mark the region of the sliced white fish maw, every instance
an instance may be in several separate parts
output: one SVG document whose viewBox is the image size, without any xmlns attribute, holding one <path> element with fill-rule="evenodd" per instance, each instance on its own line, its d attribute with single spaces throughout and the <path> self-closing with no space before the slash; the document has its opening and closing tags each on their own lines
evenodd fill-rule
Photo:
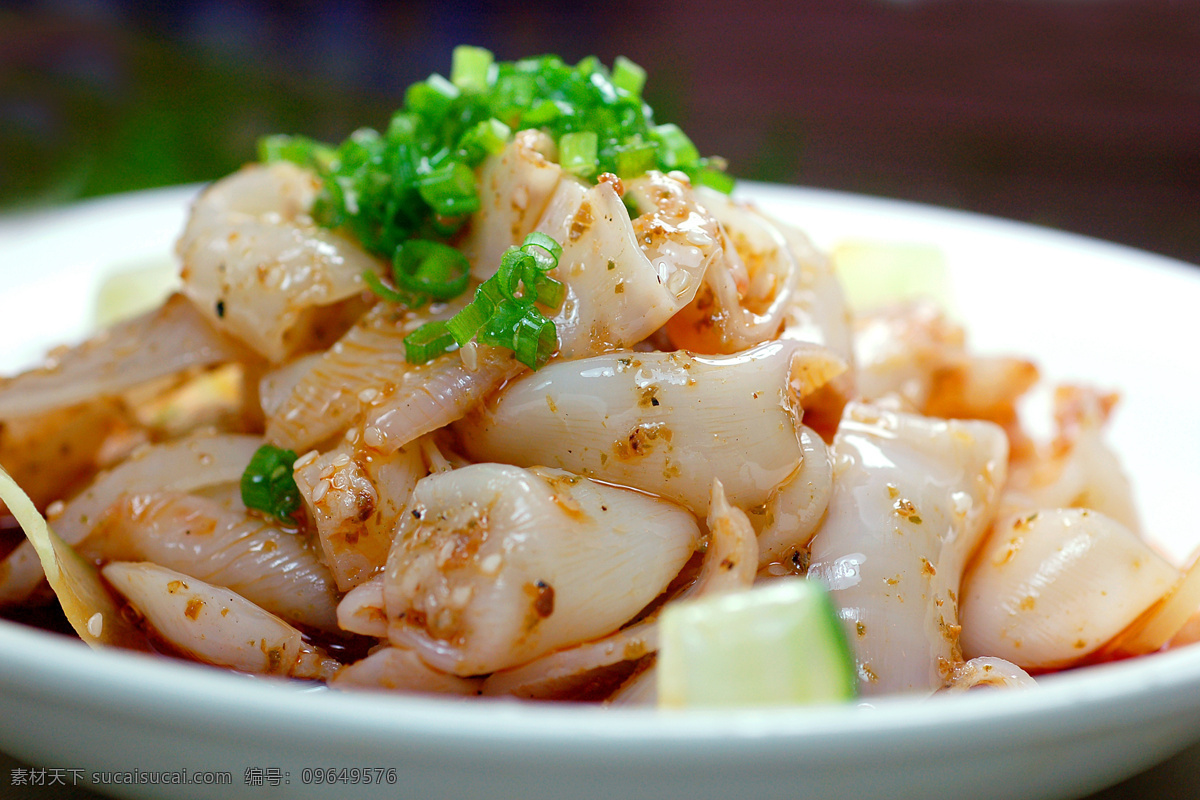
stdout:
<svg viewBox="0 0 1200 800">
<path fill-rule="evenodd" d="M 1046 509 L 1010 515 L 998 521 L 964 580 L 962 601 L 963 653 L 969 657 L 988 655 L 1003 658 L 1027 669 L 1065 667 L 1078 662 L 1109 641 L 1170 590 L 1179 579 L 1179 571 L 1154 552 L 1122 524 L 1098 512 L 1085 509 Z"/>
<path fill-rule="evenodd" d="M 793 475 L 802 460 L 796 399 L 841 372 L 845 365 L 825 350 L 795 342 L 771 342 L 734 356 L 693 356 L 683 352 L 625 352 L 551 364 L 510 384 L 497 397 L 456 425 L 466 452 L 476 460 L 513 463 L 522 466 L 547 465 L 633 487 L 681 502 L 698 514 L 707 513 L 713 478 L 719 478 L 730 503 L 745 510 L 766 502 L 772 490 Z"/>
<path fill-rule="evenodd" d="M 428 694 L 472 696 L 479 694 L 480 681 L 451 675 L 433 668 L 423 662 L 415 652 L 397 647 L 381 647 L 363 659 L 340 669 L 329 684 L 340 689 L 373 689 Z"/>
<path fill-rule="evenodd" d="M 195 367 L 205 367 L 247 357 L 248 352 L 232 339 L 221 334 L 200 315 L 182 295 L 173 295 L 160 308 L 116 325 L 74 348 L 51 354 L 43 366 L 10 378 L 0 380 L 0 420 L 26 416 L 103 397 L 115 396 L 141 384 Z"/>
<path fill-rule="evenodd" d="M 557 470 L 525 470 L 497 464 L 478 464 L 424 478 L 414 490 L 413 509 L 396 539 L 387 566 L 385 596 L 392 644 L 413 649 L 433 667 L 462 676 L 485 674 L 528 661 L 547 652 L 598 637 L 616 630 L 661 593 L 699 546 L 700 532 L 694 516 L 674 504 L 635 492 L 592 482 Z"/>
<path fill-rule="evenodd" d="M 161 490 L 190 491 L 208 486 L 237 482 L 262 441 L 256 437 L 236 435 L 199 436 L 144 448 L 110 470 L 99 475 L 88 488 L 70 500 L 51 521 L 59 535 L 67 544 L 74 545 L 82 541 L 98 522 L 105 511 L 124 494 Z M 0 569 L 0 606 L 22 602 L 42 583 L 43 571 L 30 542 L 23 542 L 8 555 Z"/>
<path fill-rule="evenodd" d="M 485 280 L 497 271 L 502 256 L 509 247 L 521 244 L 540 219 L 562 176 L 562 167 L 547 158 L 554 148 L 554 142 L 547 134 L 535 129 L 518 132 L 503 151 L 486 159 L 479 169 L 478 183 L 482 207 L 472 215 L 466 234 L 458 246 L 470 262 L 472 275 L 479 280 Z"/>
<path fill-rule="evenodd" d="M 652 178 L 670 199 L 633 221 L 612 183 L 603 181 L 583 192 L 576 205 L 556 196 L 537 228 L 561 242 L 563 251 L 554 275 L 568 287 L 565 301 L 554 317 L 562 358 L 575 358 L 632 346 L 658 329 L 694 296 L 709 259 L 717 251 L 716 224 L 691 198 L 690 190 L 672 178 L 656 173 Z M 558 193 L 577 196 L 572 183 L 563 180 Z"/>
<path fill-rule="evenodd" d="M 212 184 L 196 201 L 176 249 L 183 263 L 183 292 L 217 328 L 232 335 L 273 362 L 280 362 L 309 339 L 308 325 L 320 322 L 311 312 L 358 295 L 366 289 L 362 273 L 381 270 L 377 261 L 348 239 L 314 223 L 309 214 L 320 187 L 314 174 L 283 161 L 268 165 L 251 165 Z"/>
<path fill-rule="evenodd" d="M 856 655 L 861 693 L 868 695 L 902 692 L 930 693 L 943 686 L 962 659 L 959 645 L 958 596 L 964 563 L 977 546 L 995 510 L 998 493 L 1005 478 L 1008 448 L 1004 431 L 993 423 L 978 421 L 947 421 L 885 410 L 862 403 L 849 404 L 833 444 L 834 464 L 833 491 L 824 522 L 811 543 L 809 578 L 821 580 L 829 589 Z"/>
<path fill-rule="evenodd" d="M 237 497 L 219 499 L 173 492 L 128 496 L 113 506 L 79 549 L 96 560 L 150 561 L 234 591 L 258 605 L 290 621 L 325 630 L 336 629 L 337 590 L 331 574 L 305 536 L 248 513 Z"/>
<path fill-rule="evenodd" d="M 301 650 L 302 638 L 299 631 L 230 590 L 208 584 L 193 577 L 150 563 L 112 562 L 102 569 L 104 577 L 146 620 L 153 629 L 173 646 L 203 662 L 246 672 L 285 675 L 290 673 Z"/>
</svg>

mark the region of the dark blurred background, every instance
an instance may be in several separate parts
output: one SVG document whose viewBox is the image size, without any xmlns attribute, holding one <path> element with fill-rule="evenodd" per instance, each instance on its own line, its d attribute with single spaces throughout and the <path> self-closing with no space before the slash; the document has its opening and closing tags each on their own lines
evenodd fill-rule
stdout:
<svg viewBox="0 0 1200 800">
<path fill-rule="evenodd" d="M 0 207 L 10 209 L 159 185 L 214 179 L 253 158 L 255 138 L 267 132 L 301 133 L 338 141 L 358 126 L 384 126 L 407 85 L 435 71 L 448 72 L 452 47 L 463 42 L 489 47 L 502 59 L 555 51 L 571 62 L 593 53 L 607 62 L 624 53 L 650 72 L 646 93 L 660 120 L 680 123 L 704 153 L 724 155 L 737 176 L 910 199 L 1017 219 L 1118 241 L 1200 263 L 1200 0 L 809 0 L 805 2 L 648 2 L 487 4 L 366 0 L 344 3 L 189 0 L 167 3 L 78 0 L 0 4 Z"/>
</svg>

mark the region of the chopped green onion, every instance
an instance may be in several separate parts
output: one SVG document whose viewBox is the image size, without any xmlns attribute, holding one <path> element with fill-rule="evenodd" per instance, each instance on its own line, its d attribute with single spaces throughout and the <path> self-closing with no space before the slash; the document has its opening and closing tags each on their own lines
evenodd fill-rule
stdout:
<svg viewBox="0 0 1200 800">
<path fill-rule="evenodd" d="M 457 149 L 470 163 L 476 163 L 484 157 L 498 153 L 504 148 L 511 134 L 511 128 L 494 117 L 479 123 L 465 133 L 459 141 Z"/>
<path fill-rule="evenodd" d="M 589 76 L 602 72 L 603 66 L 598 57 L 590 54 L 579 61 L 574 70 L 581 75 Z"/>
<path fill-rule="evenodd" d="M 458 88 L 442 76 L 435 73 L 424 82 L 415 83 L 408 88 L 405 95 L 405 106 L 419 114 L 429 117 L 437 117 L 444 116 L 449 109 L 452 103 L 460 94 Z"/>
<path fill-rule="evenodd" d="M 506 299 L 520 299 L 519 291 L 525 272 L 532 266 L 536 270 L 536 263 L 531 255 L 517 248 L 511 248 L 503 254 L 499 268 L 491 280 L 502 293 Z"/>
<path fill-rule="evenodd" d="M 533 256 L 538 263 L 540 269 L 547 271 L 555 268 L 562 253 L 562 245 L 549 235 L 538 231 L 534 231 L 528 234 L 522 245 L 521 249 Z"/>
<path fill-rule="evenodd" d="M 733 190 L 735 185 L 735 181 L 733 177 L 721 171 L 710 168 L 706 168 L 693 175 L 692 179 L 696 184 L 706 186 L 726 194 L 730 194 Z"/>
<path fill-rule="evenodd" d="M 537 272 L 527 281 L 533 294 L 538 302 L 552 308 L 558 307 L 565 297 L 565 285 L 539 271 Z"/>
<path fill-rule="evenodd" d="M 465 290 L 469 277 L 470 266 L 465 256 L 459 251 L 447 245 L 423 239 L 406 241 L 396 252 L 393 262 L 393 275 L 398 286 L 418 294 L 441 300 L 447 300 L 457 296 Z"/>
<path fill-rule="evenodd" d="M 414 364 L 425 363 L 455 348 L 456 344 L 454 337 L 447 329 L 447 322 L 439 320 L 424 324 L 404 338 L 405 356 L 407 361 Z"/>
<path fill-rule="evenodd" d="M 481 92 L 487 89 L 489 81 L 489 73 L 493 65 L 494 57 L 491 52 L 483 48 L 461 45 L 453 49 L 452 58 L 451 81 L 459 90 Z"/>
<path fill-rule="evenodd" d="M 623 178 L 634 178 L 656 167 L 656 155 L 658 147 L 655 142 L 637 142 L 617 147 L 615 164 L 616 174 Z"/>
<path fill-rule="evenodd" d="M 445 216 L 457 216 L 471 213 L 478 209 L 480 201 L 476 191 L 474 173 L 466 164 L 456 161 L 449 161 L 418 179 L 418 190 L 421 196 L 437 214 Z"/>
<path fill-rule="evenodd" d="M 388 302 L 410 306 L 420 305 L 418 300 L 411 295 L 399 292 L 383 283 L 379 276 L 371 270 L 367 270 L 362 273 L 362 278 L 369 288 L 375 295 Z"/>
<path fill-rule="evenodd" d="M 403 112 L 398 112 L 391 118 L 385 137 L 390 142 L 395 142 L 397 146 L 402 146 L 415 137 L 419 126 L 419 121 L 415 115 Z"/>
<path fill-rule="evenodd" d="M 474 300 L 447 322 L 447 329 L 459 346 L 464 346 L 473 339 L 478 331 L 488 320 L 497 305 L 481 291 L 486 284 L 481 284 L 476 293 Z"/>
<path fill-rule="evenodd" d="M 543 365 L 557 348 L 557 333 L 553 322 L 536 307 L 535 302 L 555 308 L 565 296 L 565 285 L 545 274 L 557 266 L 563 248 L 556 240 L 540 231 L 528 234 L 521 248 L 514 247 L 506 251 L 495 275 L 480 284 L 471 303 L 444 323 L 427 323 L 409 336 L 416 336 L 414 349 L 409 349 L 406 337 L 406 359 L 411 363 L 422 363 L 450 349 L 448 338 L 461 347 L 476 338 L 480 343 L 512 350 L 518 360 L 535 370 Z"/>
<path fill-rule="evenodd" d="M 292 161 L 315 170 L 322 186 L 313 206 L 313 218 L 322 226 L 339 229 L 357 238 L 368 252 L 389 260 L 407 240 L 416 238 L 450 242 L 481 204 L 475 171 L 479 164 L 505 147 L 516 131 L 537 127 L 560 145 L 560 162 L 568 172 L 587 178 L 609 171 L 629 180 L 653 169 L 682 169 L 697 183 L 727 190 L 730 183 L 719 160 L 699 158 L 695 147 L 675 125 L 656 126 L 651 109 L 641 99 L 646 73 L 629 59 L 617 58 L 611 71 L 592 56 L 572 66 L 552 55 L 500 63 L 482 48 L 466 47 L 456 49 L 449 78 L 436 74 L 407 88 L 404 107 L 391 117 L 383 134 L 364 127 L 334 147 L 300 137 L 265 137 L 260 143 L 260 159 Z M 522 279 L 526 289 L 548 298 L 556 291 L 531 273 Z"/>
<path fill-rule="evenodd" d="M 563 116 L 570 116 L 573 112 L 573 108 L 565 102 L 552 100 L 545 100 L 533 107 L 523 115 L 522 122 L 528 125 L 539 126 L 548 124 Z"/>
<path fill-rule="evenodd" d="M 258 143 L 259 160 L 265 162 L 287 161 L 306 167 L 320 168 L 328 165 L 334 156 L 334 149 L 303 136 L 274 135 L 261 138 Z"/>
<path fill-rule="evenodd" d="M 564 170 L 581 177 L 588 177 L 595 174 L 598 164 L 597 150 L 598 142 L 597 134 L 593 131 L 580 131 L 565 134 L 559 139 L 560 165 Z"/>
<path fill-rule="evenodd" d="M 287 522 L 301 506 L 300 492 L 293 476 L 293 466 L 297 458 L 296 452 L 269 445 L 264 445 L 256 451 L 242 476 L 240 484 L 242 500 L 246 507 L 258 510 Z"/>
<path fill-rule="evenodd" d="M 539 368 L 549 359 L 557 345 L 557 336 L 553 321 L 544 316 L 534 305 L 532 301 L 518 300 L 504 303 L 477 335 L 478 341 L 483 344 L 511 349 L 518 361 L 534 369 Z"/>
<path fill-rule="evenodd" d="M 644 69 L 624 56 L 617 56 L 614 62 L 611 79 L 613 85 L 636 97 L 640 97 L 646 78 L 646 73 Z"/>
<path fill-rule="evenodd" d="M 662 167 L 669 170 L 688 167 L 695 163 L 700 157 L 697 148 L 680 128 L 674 124 L 669 123 L 657 126 L 651 130 L 651 136 L 659 143 L 658 160 Z"/>
</svg>

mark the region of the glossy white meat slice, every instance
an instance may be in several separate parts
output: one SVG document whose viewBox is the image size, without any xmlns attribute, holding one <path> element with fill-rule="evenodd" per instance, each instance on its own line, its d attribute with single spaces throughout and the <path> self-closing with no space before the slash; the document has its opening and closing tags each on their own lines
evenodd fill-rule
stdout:
<svg viewBox="0 0 1200 800">
<path fill-rule="evenodd" d="M 1007 438 L 996 424 L 978 421 L 947 421 L 887 410 L 861 403 L 849 404 L 834 443 L 833 491 L 824 523 L 812 541 L 809 578 L 820 580 L 829 588 L 855 652 L 862 694 L 871 695 L 899 692 L 928 693 L 942 687 L 960 661 L 958 601 L 962 571 L 989 524 L 1006 474 Z"/>
<path fill-rule="evenodd" d="M 366 290 L 362 273 L 382 270 L 378 262 L 350 240 L 313 222 L 310 214 L 321 185 L 314 174 L 284 161 L 266 165 L 251 165 L 209 186 L 197 199 L 176 249 L 182 261 L 183 291 L 215 327 L 236 337 L 272 362 L 281 362 L 314 339 L 328 338 L 319 329 L 338 319 L 321 312 Z"/>
<path fill-rule="evenodd" d="M 478 464 L 424 478 L 414 490 L 412 509 L 393 546 L 387 566 L 385 596 L 391 643 L 414 650 L 433 667 L 462 676 L 485 674 L 531 660 L 547 652 L 598 637 L 617 629 L 662 592 L 700 544 L 700 530 L 693 516 L 676 505 L 639 493 L 589 481 L 558 470 L 525 470 L 497 464 Z"/>
</svg>

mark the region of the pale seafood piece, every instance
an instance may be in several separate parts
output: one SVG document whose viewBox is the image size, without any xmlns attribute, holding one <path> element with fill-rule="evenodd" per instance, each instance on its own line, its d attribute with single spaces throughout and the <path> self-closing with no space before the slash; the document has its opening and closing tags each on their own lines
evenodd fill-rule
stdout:
<svg viewBox="0 0 1200 800">
<path fill-rule="evenodd" d="M 803 458 L 798 431 L 801 399 L 844 369 L 844 364 L 825 349 L 796 342 L 771 342 L 733 356 L 696 356 L 683 352 L 623 352 L 552 364 L 509 384 L 504 391 L 455 426 L 467 454 L 479 461 L 500 461 L 524 466 L 547 465 L 647 491 L 682 503 L 698 514 L 706 513 L 713 478 L 720 478 L 731 503 L 745 510 L 766 503 L 773 489 L 792 476 Z"/>
<path fill-rule="evenodd" d="M 461 418 L 497 388 L 527 370 L 509 351 L 499 348 L 470 345 L 475 356 L 469 366 L 460 355 L 466 350 L 438 358 L 408 370 L 399 388 L 371 406 L 363 426 L 361 442 L 384 455 L 390 453 L 425 435 L 448 425 Z"/>
<path fill-rule="evenodd" d="M 715 223 L 693 202 L 688 185 L 657 172 L 645 179 L 653 183 L 658 205 L 631 221 L 619 194 L 620 183 L 615 177 L 588 188 L 573 178 L 562 178 L 536 227 L 562 243 L 563 251 L 553 275 L 566 285 L 566 298 L 552 317 L 556 327 L 560 358 L 573 359 L 633 346 L 654 332 L 691 299 L 715 247 Z M 376 402 L 368 413 L 362 436 L 367 444 L 386 453 L 460 418 L 500 385 L 527 370 L 505 350 L 468 344 L 468 348 L 409 370 L 400 389 Z"/>
<path fill-rule="evenodd" d="M 781 339 L 813 343 L 826 347 L 843 359 L 849 368 L 806 401 L 806 424 L 819 433 L 826 442 L 831 441 L 846 403 L 859 394 L 856 387 L 857 366 L 854 348 L 853 315 L 844 291 L 828 257 L 816 248 L 804 233 L 792 225 L 776 221 L 776 225 L 786 240 L 799 269 L 798 280 L 783 314 L 783 326 L 777 335 Z"/>
<path fill-rule="evenodd" d="M 194 202 L 189 220 L 176 248 L 182 262 L 183 291 L 213 325 L 239 339 L 272 362 L 281 362 L 294 352 L 329 336 L 319 328 L 340 325 L 342 315 L 336 306 L 362 293 L 367 287 L 361 275 L 366 271 L 380 271 L 380 264 L 355 243 L 334 231 L 316 225 L 310 215 L 321 184 L 314 174 L 284 161 L 266 165 L 251 165 L 209 186 Z"/>
<path fill-rule="evenodd" d="M 981 687 L 1016 689 L 1027 689 L 1036 687 L 1036 682 L 1027 672 L 1011 662 L 993 656 L 980 656 L 969 660 L 956 667 L 953 672 L 946 687 L 940 691 L 944 693 L 958 693 Z"/>
<path fill-rule="evenodd" d="M 684 596 L 692 597 L 750 588 L 754 583 L 759 561 L 759 542 L 747 514 L 729 503 L 720 479 L 714 478 L 711 486 L 709 511 L 706 522 L 709 533 L 705 558 L 697 582 L 685 592 Z"/>
<path fill-rule="evenodd" d="M 702 189 L 696 191 L 704 207 L 720 223 L 719 234 L 720 249 L 704 274 L 704 283 L 691 302 L 668 324 L 667 331 L 676 346 L 705 353 L 734 353 L 776 337 L 782 327 L 800 278 L 800 266 L 793 251 L 778 224 L 750 205 L 736 201 L 719 192 Z"/>
<path fill-rule="evenodd" d="M 266 425 L 272 425 L 271 417 L 278 414 L 298 386 L 329 351 L 323 351 L 304 354 L 276 367 L 264 371 L 260 379 L 258 392 L 261 409 Z M 360 318 L 359 324 L 383 307 L 377 306 Z M 271 440 L 284 446 L 284 440 L 277 436 Z M 346 335 L 351 335 L 356 328 L 351 328 Z"/>
<path fill-rule="evenodd" d="M 219 333 L 180 295 L 172 295 L 160 308 L 116 325 L 74 348 L 64 348 L 51 352 L 42 366 L 10 378 L 0 379 L 0 420 L 22 417 L 93 400 L 98 397 L 116 396 L 136 386 L 192 368 L 208 366 L 246 358 L 247 351 L 230 338 Z"/>
<path fill-rule="evenodd" d="M 306 536 L 294 529 L 246 511 L 235 487 L 206 496 L 167 491 L 126 495 L 111 507 L 90 534 L 77 546 L 81 553 L 97 561 L 150 561 L 237 592 L 249 600 L 289 621 L 324 630 L 336 630 L 337 591 L 331 574 Z"/>
<path fill-rule="evenodd" d="M 365 658 L 344 667 L 330 680 L 330 685 L 340 689 L 380 689 L 413 693 L 473 696 L 480 694 L 480 680 L 456 676 L 429 667 L 414 651 L 390 646 L 383 646 L 373 651 Z"/>
<path fill-rule="evenodd" d="M 605 704 L 618 707 L 637 707 L 654 708 L 658 706 L 657 671 L 656 659 L 645 659 L 628 679 L 606 699 Z"/>
<path fill-rule="evenodd" d="M 499 464 L 478 464 L 424 478 L 415 487 L 412 504 L 390 552 L 384 584 L 391 644 L 415 650 L 430 666 L 462 676 L 484 674 L 529 661 L 549 651 L 592 639 L 617 629 L 661 593 L 699 546 L 700 531 L 693 515 L 673 504 L 641 493 L 597 483 L 554 469 L 525 470 Z"/>
<path fill-rule="evenodd" d="M 385 566 L 395 531 L 417 481 L 430 473 L 418 441 L 387 455 L 382 455 L 369 450 L 357 450 L 346 442 L 319 456 L 314 452 L 298 459 L 294 473 L 296 482 L 317 532 L 321 550 L 340 591 L 346 592 L 368 579 Z"/>
<path fill-rule="evenodd" d="M 1089 507 L 1118 521 L 1139 536 L 1141 526 L 1131 483 L 1125 474 L 1119 459 L 1103 438 L 1104 430 L 1118 399 L 1117 395 L 1087 387 L 1062 386 L 1055 388 L 1053 400 L 1056 434 L 1053 440 L 1015 458 L 1010 469 L 1010 478 L 1001 499 L 1002 513 L 1018 513 L 1043 508 Z"/>
<path fill-rule="evenodd" d="M 175 648 L 202 662 L 252 673 L 289 675 L 301 654 L 302 636 L 298 630 L 229 589 L 208 584 L 191 576 L 147 562 L 117 562 L 105 566 L 101 571 L 108 583 L 130 603 L 156 632 Z"/>
<path fill-rule="evenodd" d="M 1010 438 L 1015 454 L 1024 443 L 1025 435 L 1020 428 L 1017 402 L 1039 380 L 1039 372 L 1035 364 L 1027 360 L 1009 356 L 987 356 L 969 355 L 965 362 L 948 364 L 934 372 L 922 413 L 928 416 L 964 419 L 981 419 L 994 422 L 1004 427 Z"/>
<path fill-rule="evenodd" d="M 458 357 L 441 358 L 428 365 L 408 364 L 403 338 L 426 322 L 447 319 L 463 307 L 470 298 L 465 295 L 449 303 L 433 303 L 411 311 L 388 303 L 380 303 L 364 314 L 334 345 L 319 354 L 304 356 L 264 376 L 260 392 L 266 417 L 266 440 L 297 452 L 317 445 L 342 432 L 381 405 L 387 404 L 393 395 L 420 394 L 423 386 L 440 384 L 436 376 L 452 371 L 459 373 L 466 372 Z"/>
<path fill-rule="evenodd" d="M 989 422 L 933 419 L 856 402 L 849 404 L 834 443 L 833 491 L 824 523 L 812 541 L 809 577 L 827 585 L 855 652 L 861 694 L 874 695 L 897 692 L 930 693 L 943 685 L 961 659 L 959 643 L 958 595 L 964 563 L 977 546 L 991 518 L 1006 472 L 1007 440 L 1001 428 Z"/>
<path fill-rule="evenodd" d="M 486 695 L 506 694 L 528 699 L 599 699 L 612 691 L 613 681 L 627 678 L 658 650 L 657 619 L 658 608 L 654 608 L 642 619 L 603 638 L 555 651 L 525 664 L 494 673 L 484 681 L 482 693 Z M 677 594 L 676 599 L 749 589 L 755 581 L 757 540 L 745 513 L 729 505 L 719 481 L 714 479 L 709 513 L 706 546 L 699 573 L 695 581 Z"/>
<path fill-rule="evenodd" d="M 631 220 L 621 197 L 622 184 L 615 177 L 580 191 L 575 182 L 564 179 L 537 228 L 562 243 L 563 251 L 553 275 L 567 286 L 566 298 L 554 319 L 559 337 L 559 355 L 567 360 L 630 347 L 660 328 L 694 297 L 710 260 L 719 252 L 717 222 L 697 203 L 689 185 L 672 176 L 652 172 L 631 182 L 630 192 L 644 198 L 648 210 Z"/>
<path fill-rule="evenodd" d="M 1153 653 L 1167 646 L 1178 646 L 1195 633 L 1188 632 L 1200 607 L 1200 552 L 1191 554 L 1190 563 L 1172 588 L 1098 652 L 1098 656 L 1116 659 Z"/>
<path fill-rule="evenodd" d="M 777 220 L 773 220 L 785 240 L 799 268 L 798 280 L 783 314 L 783 326 L 778 335 L 782 338 L 818 344 L 830 349 L 851 366 L 848 374 L 839 379 L 846 397 L 852 396 L 855 361 L 853 323 L 853 314 L 841 284 L 827 255 L 816 248 L 809 238 L 796 226 Z"/>
<path fill-rule="evenodd" d="M 317 680 L 328 683 L 343 666 L 341 662 L 329 655 L 320 648 L 305 641 L 302 641 L 297 660 L 289 673 L 291 677 L 300 679 Z"/>
<path fill-rule="evenodd" d="M 121 402 L 113 398 L 100 398 L 77 405 L 0 421 L 0 462 L 40 509 L 52 501 L 73 494 L 93 477 L 96 471 L 142 441 L 129 412 Z M 0 501 L 0 512 L 5 508 Z"/>
<path fill-rule="evenodd" d="M 1010 515 L 998 520 L 963 581 L 962 604 L 962 648 L 966 656 L 989 655 L 1004 658 L 1026 669 L 1062 668 L 1080 662 L 1108 642 L 1169 591 L 1179 581 L 1180 573 L 1118 521 L 1090 509 L 1041 509 Z"/>
<path fill-rule="evenodd" d="M 966 363 L 965 334 L 962 326 L 950 320 L 935 303 L 915 300 L 879 308 L 859 315 L 854 320 L 854 343 L 857 389 L 860 400 L 872 401 L 895 398 L 904 411 L 921 412 L 930 396 L 935 374 L 941 370 Z"/>
<path fill-rule="evenodd" d="M 577 701 L 604 699 L 631 674 L 637 662 L 658 650 L 657 622 L 650 620 L 630 625 L 606 637 L 553 652 L 526 664 L 495 672 L 484 680 L 480 693 L 486 696 L 508 695 L 524 699 L 541 700 L 567 699 Z"/>
<path fill-rule="evenodd" d="M 464 237 L 456 244 L 470 262 L 472 276 L 481 281 L 491 277 L 498 269 L 501 257 L 509 247 L 521 244 L 540 219 L 563 174 L 561 167 L 551 159 L 557 156 L 554 140 L 539 129 L 518 131 L 510 143 L 499 153 L 488 157 L 479 167 L 478 188 L 482 206 L 472 215 Z"/>
<path fill-rule="evenodd" d="M 796 472 L 772 491 L 763 509 L 761 522 L 756 514 L 750 521 L 758 521 L 758 562 L 761 569 L 777 563 L 795 563 L 818 529 L 824 517 L 833 488 L 833 461 L 831 452 L 819 435 L 802 424 L 799 428 L 799 439 L 802 456 Z"/>
<path fill-rule="evenodd" d="M 347 592 L 337 606 L 338 627 L 345 631 L 383 639 L 387 638 L 388 624 L 384 593 L 384 573 L 379 573 Z"/>
<path fill-rule="evenodd" d="M 56 531 L 68 545 L 76 545 L 87 536 L 106 510 L 123 494 L 148 492 L 157 490 L 186 492 L 209 486 L 238 482 L 261 442 L 257 437 L 238 435 L 193 436 L 174 442 L 144 447 L 110 470 L 97 476 L 90 486 L 50 516 Z M 32 545 L 26 541 L 18 545 L 0 565 L 0 606 L 23 602 L 41 584 L 43 573 Z"/>
</svg>

